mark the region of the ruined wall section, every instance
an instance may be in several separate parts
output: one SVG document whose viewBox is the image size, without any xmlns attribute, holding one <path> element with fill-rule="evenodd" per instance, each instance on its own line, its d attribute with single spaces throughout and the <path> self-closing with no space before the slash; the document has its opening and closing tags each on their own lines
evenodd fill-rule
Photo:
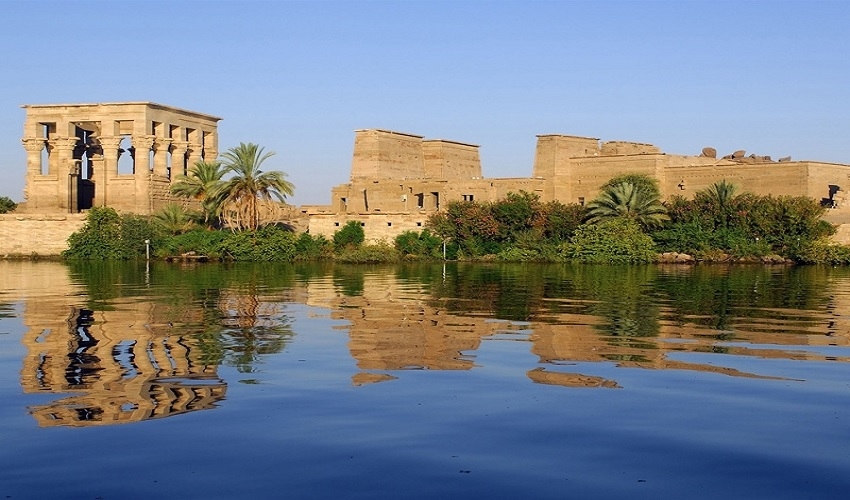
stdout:
<svg viewBox="0 0 850 500">
<path fill-rule="evenodd" d="M 480 146 L 445 140 L 424 140 L 422 144 L 424 161 L 424 176 L 430 179 L 453 180 L 477 179 L 482 177 L 479 149 Z"/>
</svg>

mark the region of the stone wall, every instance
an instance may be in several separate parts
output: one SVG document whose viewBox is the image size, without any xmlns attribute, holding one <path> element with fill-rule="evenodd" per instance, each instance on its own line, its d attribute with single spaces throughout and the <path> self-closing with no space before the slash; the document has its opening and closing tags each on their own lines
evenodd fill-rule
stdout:
<svg viewBox="0 0 850 500">
<path fill-rule="evenodd" d="M 312 215 L 309 221 L 309 233 L 314 236 L 322 235 L 329 239 L 349 221 L 360 222 L 364 230 L 365 239 L 367 243 L 374 243 L 382 241 L 392 243 L 395 237 L 405 231 L 414 231 L 419 232 L 424 230 L 428 215 L 423 211 L 411 214 L 407 213 L 360 214 Z"/>
<path fill-rule="evenodd" d="M 85 220 L 85 214 L 0 214 L 0 258 L 18 255 L 29 256 L 33 255 L 44 256 L 54 256 L 58 255 L 67 248 L 67 240 L 70 235 L 83 227 Z"/>
</svg>

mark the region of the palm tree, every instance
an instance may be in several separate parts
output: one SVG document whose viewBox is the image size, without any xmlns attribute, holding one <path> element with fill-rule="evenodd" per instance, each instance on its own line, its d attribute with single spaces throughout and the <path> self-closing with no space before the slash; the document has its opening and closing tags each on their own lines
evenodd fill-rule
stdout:
<svg viewBox="0 0 850 500">
<path fill-rule="evenodd" d="M 186 232 L 191 229 L 194 224 L 184 208 L 176 204 L 171 203 L 164 206 L 154 214 L 153 219 L 154 223 L 161 228 L 171 234 L 180 234 Z"/>
<path fill-rule="evenodd" d="M 727 227 L 732 214 L 732 210 L 733 204 L 738 197 L 736 194 L 737 188 L 734 184 L 730 183 L 724 179 L 716 182 L 708 188 L 702 193 L 711 202 L 716 205 L 718 214 L 722 227 Z"/>
<path fill-rule="evenodd" d="M 197 200 L 201 203 L 203 214 L 203 222 L 208 225 L 217 216 L 219 207 L 215 204 L 214 196 L 225 172 L 220 162 L 214 161 L 209 162 L 201 160 L 197 162 L 190 168 L 188 176 L 184 175 L 178 176 L 177 181 L 171 187 L 171 193 L 184 198 Z"/>
<path fill-rule="evenodd" d="M 630 218 L 647 229 L 659 226 L 665 221 L 670 219 L 656 192 L 628 181 L 623 181 L 605 187 L 598 197 L 588 204 L 588 223 L 593 224 L 616 218 Z"/>
<path fill-rule="evenodd" d="M 239 147 L 232 148 L 221 155 L 226 171 L 235 175 L 231 178 L 224 181 L 217 189 L 214 197 L 219 207 L 227 207 L 235 212 L 235 228 L 255 230 L 260 224 L 259 204 L 261 200 L 271 201 L 273 197 L 282 202 L 294 193 L 294 185 L 285 179 L 286 174 L 280 171 L 263 172 L 260 167 L 263 162 L 276 153 L 264 152 L 264 148 L 252 143 L 240 143 Z"/>
</svg>

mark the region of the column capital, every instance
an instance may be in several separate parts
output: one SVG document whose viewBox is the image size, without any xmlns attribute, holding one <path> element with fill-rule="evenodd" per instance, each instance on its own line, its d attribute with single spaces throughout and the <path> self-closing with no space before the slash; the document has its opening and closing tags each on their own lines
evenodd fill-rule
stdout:
<svg viewBox="0 0 850 500">
<path fill-rule="evenodd" d="M 70 151 L 74 149 L 77 145 L 79 139 L 75 137 L 57 137 L 48 140 L 48 142 L 51 146 L 55 147 L 60 150 L 66 150 Z"/>
<path fill-rule="evenodd" d="M 35 138 L 22 138 L 22 144 L 26 151 L 34 153 L 37 153 L 42 151 L 46 145 L 47 141 L 43 138 L 33 137 Z"/>
<path fill-rule="evenodd" d="M 156 137 L 153 146 L 156 151 L 168 151 L 173 139 L 167 138 Z"/>
<path fill-rule="evenodd" d="M 136 150 L 136 151 L 140 150 L 149 151 L 152 147 L 155 141 L 155 136 L 149 135 L 132 135 L 131 139 L 133 146 Z"/>
<path fill-rule="evenodd" d="M 180 151 L 184 152 L 189 148 L 189 144 L 187 141 L 183 141 L 177 140 L 172 139 L 171 144 L 172 147 L 174 152 L 176 152 Z"/>
<path fill-rule="evenodd" d="M 101 146 L 104 150 L 108 149 L 112 150 L 116 150 L 119 148 L 122 138 L 119 136 L 102 136 L 98 138 Z"/>
</svg>

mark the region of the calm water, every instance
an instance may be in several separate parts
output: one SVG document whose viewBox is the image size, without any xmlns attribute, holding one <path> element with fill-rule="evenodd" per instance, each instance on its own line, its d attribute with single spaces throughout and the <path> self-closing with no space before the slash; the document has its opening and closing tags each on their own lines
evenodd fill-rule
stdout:
<svg viewBox="0 0 850 500">
<path fill-rule="evenodd" d="M 265 266 L 89 265 L 0 262 L 0 494 L 4 498 L 263 498 L 845 498 L 850 490 L 850 270 L 826 268 L 702 267 L 629 267 L 478 265 L 375 267 L 269 265 Z"/>
</svg>

